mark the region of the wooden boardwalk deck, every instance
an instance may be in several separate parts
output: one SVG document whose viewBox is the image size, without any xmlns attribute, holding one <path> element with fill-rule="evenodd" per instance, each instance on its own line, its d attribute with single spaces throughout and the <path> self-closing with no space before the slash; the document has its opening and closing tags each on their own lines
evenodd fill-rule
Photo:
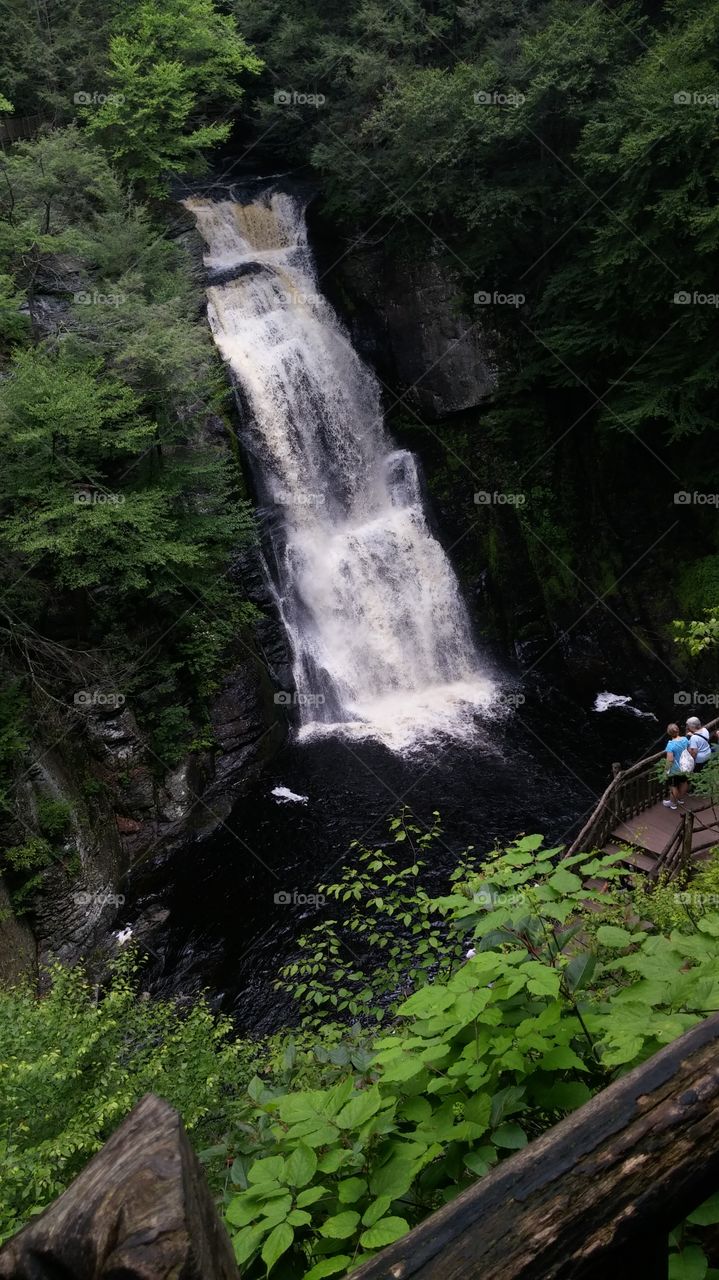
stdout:
<svg viewBox="0 0 719 1280">
<path fill-rule="evenodd" d="M 624 769 L 617 765 L 613 766 L 614 776 L 585 825 L 567 850 L 565 856 L 601 850 L 611 853 L 619 853 L 628 866 L 656 878 L 661 876 L 671 879 L 694 863 L 710 857 L 711 849 L 719 845 L 719 795 L 688 794 L 684 804 L 673 810 L 662 804 L 666 791 L 663 752 L 659 752 Z M 717 729 L 718 719 L 709 723 L 709 729 Z"/>
<path fill-rule="evenodd" d="M 609 852 L 622 845 L 629 845 L 652 861 L 656 861 L 671 839 L 683 810 L 693 812 L 694 818 L 691 836 L 691 860 L 707 858 L 713 846 L 719 845 L 719 806 L 708 801 L 706 796 L 690 795 L 686 799 L 686 803 L 675 811 L 669 809 L 658 802 L 617 824 L 605 846 Z M 649 864 L 641 869 L 651 870 Z"/>
</svg>

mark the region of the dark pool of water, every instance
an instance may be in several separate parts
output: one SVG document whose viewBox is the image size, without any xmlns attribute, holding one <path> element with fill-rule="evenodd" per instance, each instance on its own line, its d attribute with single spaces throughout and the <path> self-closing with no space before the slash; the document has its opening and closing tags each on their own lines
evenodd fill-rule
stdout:
<svg viewBox="0 0 719 1280">
<path fill-rule="evenodd" d="M 553 842 L 565 841 L 592 808 L 607 782 L 612 760 L 629 762 L 656 749 L 661 725 L 625 710 L 593 711 L 591 698 L 562 696 L 537 684 L 517 711 L 478 723 L 478 740 L 471 748 L 449 742 L 403 758 L 373 742 L 347 744 L 340 739 L 287 745 L 260 780 L 238 804 L 226 825 L 211 837 L 138 869 L 130 883 L 125 911 L 128 923 L 159 906 L 170 914 L 152 936 L 144 983 L 156 994 L 194 994 L 205 988 L 213 1005 L 233 1015 L 240 1029 L 269 1030 L 285 1021 L 288 1012 L 272 988 L 279 967 L 292 955 L 297 935 L 318 919 L 317 907 L 300 899 L 313 894 L 319 881 L 338 874 L 351 855 L 350 842 L 382 843 L 388 838 L 387 823 L 406 804 L 421 824 L 429 824 L 433 810 L 440 811 L 444 833 L 431 852 L 430 885 L 441 891 L 458 852 L 470 844 L 482 852 L 521 833 L 540 832 Z M 306 803 L 282 802 L 271 793 L 278 785 L 307 798 Z"/>
</svg>

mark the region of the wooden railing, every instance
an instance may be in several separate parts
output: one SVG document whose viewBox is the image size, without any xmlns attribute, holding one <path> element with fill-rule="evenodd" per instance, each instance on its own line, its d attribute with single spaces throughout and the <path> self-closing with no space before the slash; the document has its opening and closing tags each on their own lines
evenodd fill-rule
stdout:
<svg viewBox="0 0 719 1280">
<path fill-rule="evenodd" d="M 581 851 L 590 851 L 603 848 L 617 825 L 650 807 L 665 796 L 666 784 L 664 772 L 659 766 L 664 759 L 664 752 L 660 751 L 623 770 L 615 766 L 615 774 L 589 818 L 566 851 L 565 856 L 570 856 Z M 680 818 L 672 839 L 678 838 L 685 825 Z M 719 727 L 719 717 L 707 723 L 706 727 L 711 730 Z"/>
<path fill-rule="evenodd" d="M 44 119 L 39 115 L 20 117 L 5 115 L 0 118 L 0 146 L 5 147 L 17 141 L 33 137 L 37 133 Z"/>
<path fill-rule="evenodd" d="M 599 1280 L 613 1274 L 661 1280 L 667 1276 L 667 1233 L 719 1188 L 719 1014 L 714 1014 L 618 1080 L 351 1274 L 353 1280 Z M 0 1280 L 98 1280 L 119 1276 L 128 1280 L 238 1280 L 231 1245 L 198 1162 L 187 1141 L 179 1115 L 166 1103 L 150 1094 L 142 1100 L 62 1196 L 0 1249 Z M 280 1280 L 290 1273 L 279 1266 L 274 1274 Z"/>
</svg>

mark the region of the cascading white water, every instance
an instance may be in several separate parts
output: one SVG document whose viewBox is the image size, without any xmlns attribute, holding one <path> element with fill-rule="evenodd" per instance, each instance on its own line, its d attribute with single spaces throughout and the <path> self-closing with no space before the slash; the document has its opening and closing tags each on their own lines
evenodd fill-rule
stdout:
<svg viewBox="0 0 719 1280">
<path fill-rule="evenodd" d="M 378 381 L 357 356 L 331 307 L 320 294 L 313 261 L 307 245 L 303 203 L 285 192 L 266 191 L 250 204 L 196 197 L 185 200 L 209 249 L 204 260 L 210 274 L 208 315 L 214 338 L 251 410 L 245 438 L 263 500 L 282 514 L 272 529 L 277 565 L 277 599 L 291 643 L 302 736 L 331 732 L 353 737 L 375 736 L 397 751 L 440 735 L 471 736 L 475 709 L 490 702 L 494 687 L 480 674 L 468 618 L 450 562 L 427 526 L 415 461 L 410 452 L 394 449 L 383 428 Z"/>
</svg>

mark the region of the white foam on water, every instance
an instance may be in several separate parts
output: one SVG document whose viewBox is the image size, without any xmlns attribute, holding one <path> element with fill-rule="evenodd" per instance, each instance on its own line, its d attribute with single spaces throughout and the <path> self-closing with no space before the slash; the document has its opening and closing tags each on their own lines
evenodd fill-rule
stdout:
<svg viewBox="0 0 719 1280">
<path fill-rule="evenodd" d="M 290 640 L 300 716 L 300 739 L 333 733 L 352 739 L 375 737 L 397 752 L 443 736 L 470 740 L 477 712 L 493 702 L 494 686 L 481 671 L 466 610 L 449 560 L 427 525 L 415 459 L 410 452 L 396 449 L 384 430 L 378 381 L 359 359 L 331 307 L 321 295 L 307 241 L 302 201 L 286 193 L 267 191 L 250 205 L 194 197 L 186 201 L 207 244 L 206 266 L 221 279 L 208 288 L 208 315 L 216 344 L 230 367 L 252 414 L 243 432 L 264 505 L 278 513 L 271 530 L 275 554 L 277 603 Z"/>
<path fill-rule="evenodd" d="M 603 712 L 615 708 L 623 708 L 637 716 L 657 720 L 653 713 L 643 711 L 632 705 L 632 696 L 615 694 L 608 691 L 601 691 L 596 696 L 593 709 L 598 712 Z"/>
<path fill-rule="evenodd" d="M 285 786 L 279 785 L 272 789 L 271 794 L 277 799 L 279 803 L 296 803 L 307 804 L 309 797 L 295 793 Z"/>
</svg>

